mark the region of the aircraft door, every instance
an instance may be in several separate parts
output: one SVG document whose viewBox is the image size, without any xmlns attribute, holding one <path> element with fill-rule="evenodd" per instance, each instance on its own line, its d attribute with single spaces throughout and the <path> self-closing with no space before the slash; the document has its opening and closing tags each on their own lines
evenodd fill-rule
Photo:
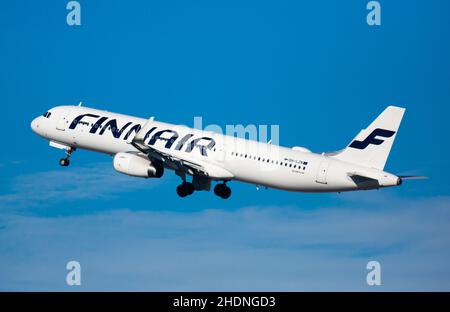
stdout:
<svg viewBox="0 0 450 312">
<path fill-rule="evenodd" d="M 213 147 L 214 153 L 213 151 L 214 157 L 214 159 L 219 162 L 222 163 L 224 162 L 226 154 L 225 149 L 224 143 L 225 143 L 221 137 L 216 134 L 214 134 L 213 137 L 216 143 L 217 144 Z"/>
<path fill-rule="evenodd" d="M 60 115 L 56 125 L 56 129 L 61 131 L 65 131 L 65 130 L 68 126 L 69 120 L 68 115 L 69 117 L 70 110 L 66 109 L 67 110 L 63 110 Z"/>
<path fill-rule="evenodd" d="M 221 147 L 216 150 L 217 154 L 217 159 L 219 162 L 223 163 L 225 159 L 225 154 L 226 156 L 224 149 Z"/>
<path fill-rule="evenodd" d="M 327 161 L 322 161 L 319 166 L 317 173 L 316 180 L 317 183 L 326 184 L 327 184 L 327 175 L 329 164 L 329 162 Z"/>
</svg>

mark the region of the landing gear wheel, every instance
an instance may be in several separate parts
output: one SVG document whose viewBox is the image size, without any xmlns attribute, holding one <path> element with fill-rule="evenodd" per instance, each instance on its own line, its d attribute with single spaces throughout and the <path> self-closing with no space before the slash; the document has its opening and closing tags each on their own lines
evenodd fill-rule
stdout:
<svg viewBox="0 0 450 312">
<path fill-rule="evenodd" d="M 216 195 L 222 198 L 222 199 L 226 199 L 230 197 L 231 195 L 231 189 L 223 183 L 222 183 L 215 185 L 214 191 L 215 195 Z"/>
<path fill-rule="evenodd" d="M 69 166 L 70 162 L 69 157 L 70 159 L 71 154 L 77 149 L 75 147 L 71 147 L 66 150 L 66 157 L 61 159 L 60 158 L 59 164 L 64 167 L 65 167 Z"/>
<path fill-rule="evenodd" d="M 187 193 L 187 195 L 191 195 L 193 194 L 195 189 L 193 184 L 189 182 L 187 182 L 186 181 L 185 186 Z"/>
<path fill-rule="evenodd" d="M 185 188 L 183 184 L 181 184 L 177 187 L 176 191 L 179 196 L 183 198 L 187 196 L 188 195 Z"/>
<path fill-rule="evenodd" d="M 193 194 L 193 193 L 195 189 L 193 184 L 189 182 L 184 182 L 178 186 L 176 190 L 178 195 L 183 198 L 189 195 Z"/>
<path fill-rule="evenodd" d="M 70 162 L 71 161 L 67 158 L 62 158 L 61 160 L 60 158 L 59 164 L 64 167 L 65 167 L 69 166 Z"/>
<path fill-rule="evenodd" d="M 214 188 L 214 194 L 220 197 L 221 197 L 222 192 L 224 187 L 224 184 L 220 183 L 221 184 L 216 184 L 216 186 Z"/>
<path fill-rule="evenodd" d="M 225 186 L 221 197 L 223 199 L 228 199 L 231 195 L 231 188 L 230 188 L 227 186 Z"/>
</svg>

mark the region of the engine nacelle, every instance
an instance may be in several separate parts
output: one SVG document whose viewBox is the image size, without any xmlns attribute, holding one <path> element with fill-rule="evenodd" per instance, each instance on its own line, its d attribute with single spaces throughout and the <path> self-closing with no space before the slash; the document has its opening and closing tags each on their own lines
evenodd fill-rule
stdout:
<svg viewBox="0 0 450 312">
<path fill-rule="evenodd" d="M 119 152 L 114 156 L 113 163 L 114 169 L 119 172 L 128 175 L 137 177 L 152 178 L 159 178 L 164 174 L 164 167 L 160 164 L 152 163 L 149 159 L 144 156 L 140 156 L 136 154 L 131 153 Z"/>
</svg>

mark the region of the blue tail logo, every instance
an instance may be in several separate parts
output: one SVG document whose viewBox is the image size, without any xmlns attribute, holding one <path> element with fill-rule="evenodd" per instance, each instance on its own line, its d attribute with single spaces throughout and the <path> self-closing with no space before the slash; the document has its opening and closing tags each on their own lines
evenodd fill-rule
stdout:
<svg viewBox="0 0 450 312">
<path fill-rule="evenodd" d="M 367 138 L 362 141 L 355 140 L 348 146 L 350 147 L 358 149 L 364 149 L 371 144 L 376 145 L 380 145 L 385 141 L 376 137 L 391 138 L 395 133 L 395 131 L 385 130 L 387 129 L 376 128 L 378 129 L 373 130 L 371 134 L 366 137 Z"/>
</svg>

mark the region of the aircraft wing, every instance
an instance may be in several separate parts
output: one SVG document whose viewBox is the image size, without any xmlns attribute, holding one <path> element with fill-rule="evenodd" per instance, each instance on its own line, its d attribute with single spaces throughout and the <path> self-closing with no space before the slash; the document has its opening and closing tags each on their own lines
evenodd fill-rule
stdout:
<svg viewBox="0 0 450 312">
<path fill-rule="evenodd" d="M 137 134 L 133 137 L 130 137 L 126 142 L 130 144 L 153 160 L 161 161 L 165 166 L 175 170 L 180 170 L 192 175 L 198 175 L 213 179 L 222 180 L 229 180 L 235 176 L 220 166 L 211 163 L 206 160 L 203 161 L 198 159 L 194 159 L 191 155 L 180 151 L 172 151 L 154 146 L 150 146 L 145 143 L 145 135 L 151 127 L 154 118 L 150 118 Z"/>
</svg>

